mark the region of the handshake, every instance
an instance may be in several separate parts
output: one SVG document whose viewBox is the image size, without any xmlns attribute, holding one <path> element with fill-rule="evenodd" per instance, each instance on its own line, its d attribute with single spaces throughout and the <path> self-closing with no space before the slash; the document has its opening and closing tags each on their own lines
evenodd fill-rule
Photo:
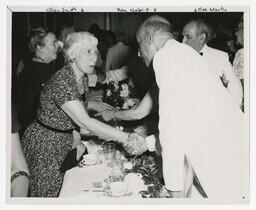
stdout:
<svg viewBox="0 0 256 210">
<path fill-rule="evenodd" d="M 139 155 L 143 153 L 148 150 L 146 139 L 138 134 L 136 133 L 130 133 L 128 137 L 127 141 L 123 142 L 122 144 L 124 148 L 129 154 L 134 155 Z"/>
</svg>

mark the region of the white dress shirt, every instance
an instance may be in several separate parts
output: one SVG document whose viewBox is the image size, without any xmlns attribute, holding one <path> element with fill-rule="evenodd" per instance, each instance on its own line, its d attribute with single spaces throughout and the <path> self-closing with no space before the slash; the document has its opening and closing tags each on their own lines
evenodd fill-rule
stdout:
<svg viewBox="0 0 256 210">
<path fill-rule="evenodd" d="M 249 149 L 248 136 L 245 135 L 245 126 L 246 122 L 239 107 L 234 104 L 228 92 L 223 90 L 223 86 L 219 78 L 210 70 L 208 65 L 200 55 L 190 47 L 174 40 L 169 40 L 165 45 L 155 56 L 153 61 L 153 65 L 159 89 L 159 114 L 160 118 L 159 123 L 160 141 L 162 149 L 163 167 L 164 180 L 166 185 L 169 190 L 182 190 L 184 183 L 183 177 L 184 157 L 186 156 L 191 163 L 194 171 L 197 175 L 205 191 L 210 199 L 228 202 L 241 201 L 243 196 L 248 200 L 249 173 Z"/>
</svg>

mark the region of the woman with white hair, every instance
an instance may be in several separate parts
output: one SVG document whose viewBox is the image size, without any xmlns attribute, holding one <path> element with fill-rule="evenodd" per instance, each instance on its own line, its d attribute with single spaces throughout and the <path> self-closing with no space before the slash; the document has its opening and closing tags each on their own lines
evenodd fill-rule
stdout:
<svg viewBox="0 0 256 210">
<path fill-rule="evenodd" d="M 36 119 L 29 127 L 26 131 L 23 137 L 23 146 L 25 155 L 28 163 L 31 176 L 31 197 L 57 197 L 61 187 L 63 176 L 59 170 L 62 162 L 68 152 L 73 148 L 77 148 L 77 161 L 83 153 L 85 148 L 81 141 L 78 129 L 85 128 L 94 133 L 107 139 L 112 139 L 122 144 L 128 152 L 132 153 L 136 147 L 138 153 L 147 150 L 146 146 L 142 143 L 145 139 L 135 134 L 130 135 L 105 124 L 89 116 L 86 111 L 87 107 L 88 81 L 87 74 L 92 73 L 96 64 L 97 56 L 97 39 L 89 33 L 85 32 L 77 32 L 69 35 L 64 46 L 65 58 L 68 60 L 67 65 L 60 70 L 47 82 L 42 90 L 40 97 L 40 104 L 37 113 Z M 133 143 L 127 143 L 131 138 Z"/>
</svg>

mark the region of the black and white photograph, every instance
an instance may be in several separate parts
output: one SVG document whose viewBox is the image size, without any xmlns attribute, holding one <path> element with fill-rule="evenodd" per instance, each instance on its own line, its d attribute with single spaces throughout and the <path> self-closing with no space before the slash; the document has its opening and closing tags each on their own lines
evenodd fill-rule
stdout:
<svg viewBox="0 0 256 210">
<path fill-rule="evenodd" d="M 228 5 L 171 7 L 151 6 L 132 6 L 90 7 L 82 4 L 78 6 L 10 5 L 6 6 L 6 35 L 6 53 L 6 119 L 5 195 L 7 204 L 55 203 L 64 204 L 218 204 L 250 204 L 250 81 L 250 7 L 245 5 L 235 6 Z"/>
</svg>

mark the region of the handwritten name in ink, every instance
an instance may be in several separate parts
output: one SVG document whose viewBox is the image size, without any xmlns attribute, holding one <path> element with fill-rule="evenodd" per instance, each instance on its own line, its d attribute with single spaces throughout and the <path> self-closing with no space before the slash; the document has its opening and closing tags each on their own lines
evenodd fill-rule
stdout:
<svg viewBox="0 0 256 210">
<path fill-rule="evenodd" d="M 228 10 L 222 6 L 218 7 L 199 7 L 194 9 L 194 12 L 227 12 Z"/>
<path fill-rule="evenodd" d="M 122 13 L 129 12 L 157 12 L 157 8 L 146 8 L 148 7 L 144 8 L 140 8 L 138 7 L 136 8 L 127 8 L 129 9 L 125 8 L 117 8 L 117 12 L 124 12 Z"/>
<path fill-rule="evenodd" d="M 59 8 L 51 7 L 46 9 L 46 12 L 85 12 L 85 9 L 83 7 L 79 7 L 72 6 L 68 7 L 63 7 Z"/>
</svg>

